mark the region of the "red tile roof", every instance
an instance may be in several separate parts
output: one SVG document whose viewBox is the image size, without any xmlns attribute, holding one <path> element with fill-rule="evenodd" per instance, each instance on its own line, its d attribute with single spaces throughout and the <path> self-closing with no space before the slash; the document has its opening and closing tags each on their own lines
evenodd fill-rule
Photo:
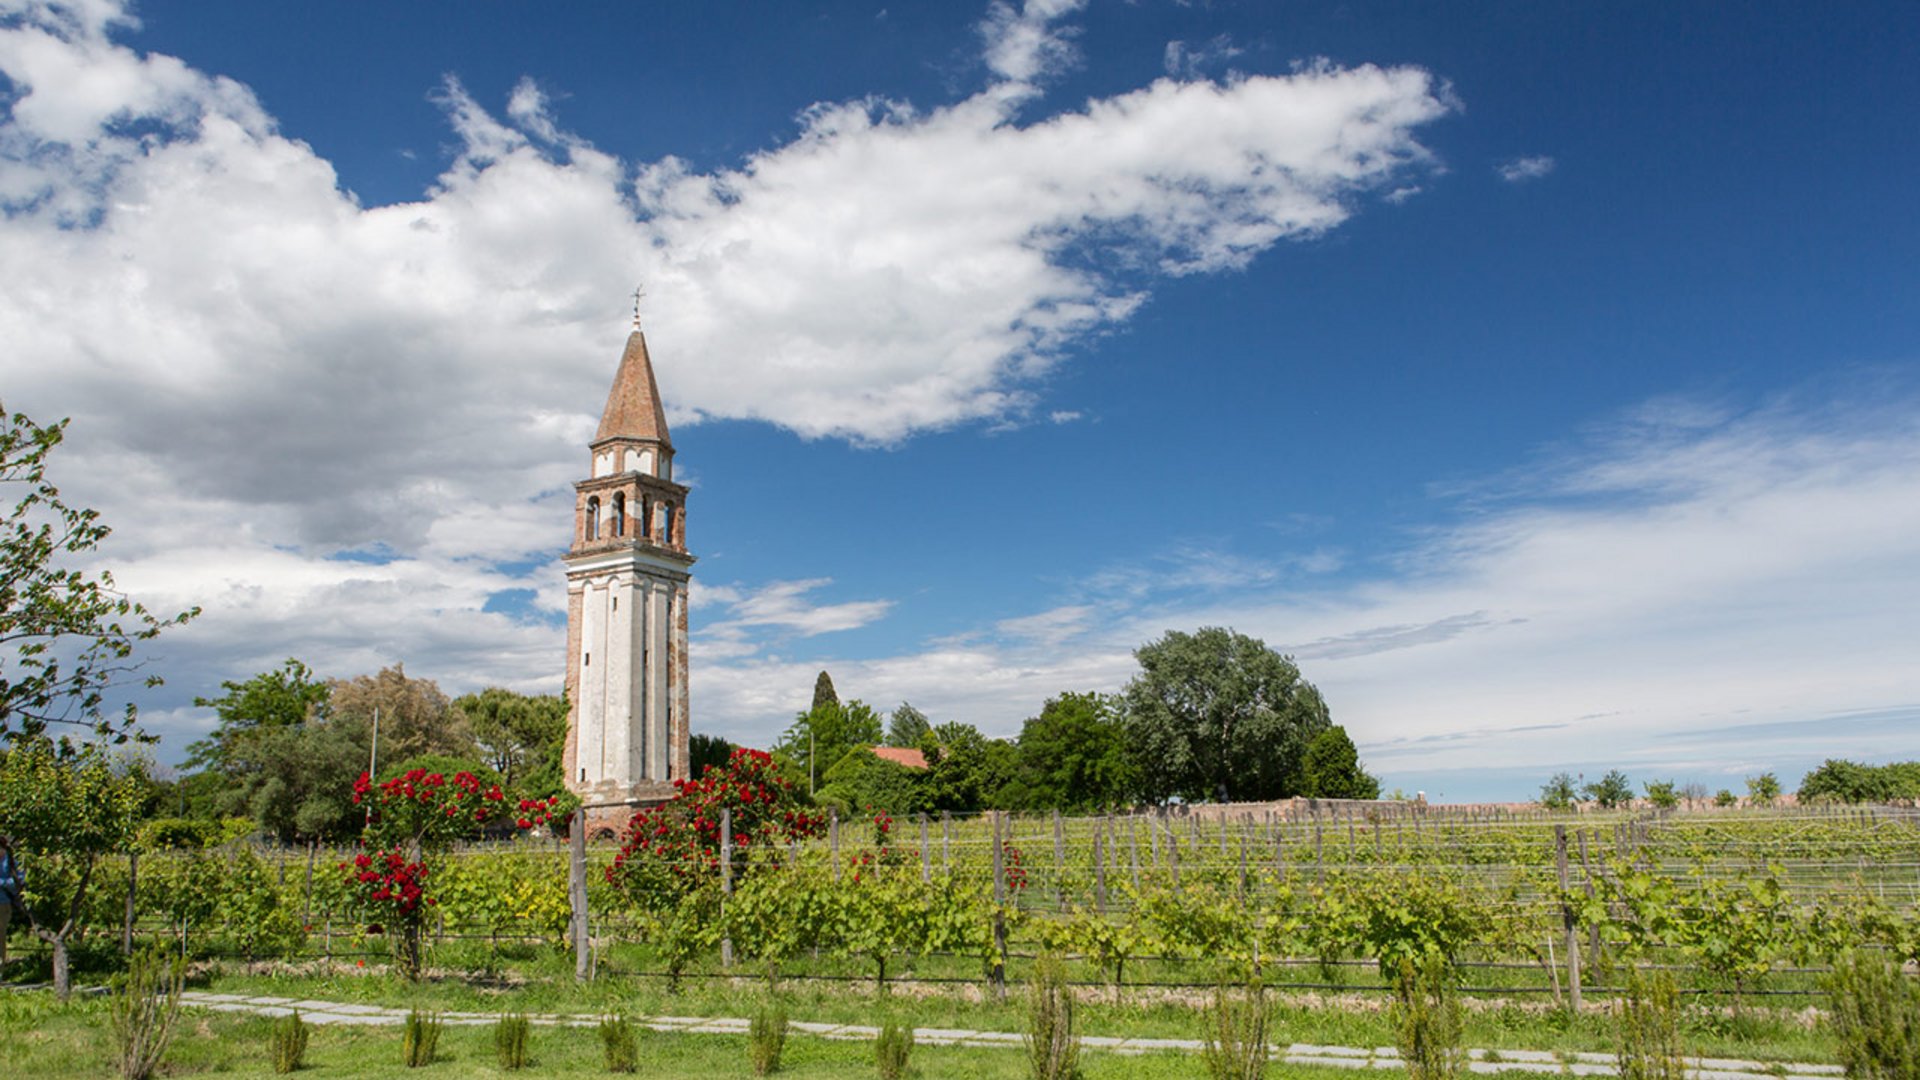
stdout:
<svg viewBox="0 0 1920 1080">
<path fill-rule="evenodd" d="M 913 769 L 924 769 L 928 767 L 924 754 L 918 749 L 881 746 L 875 746 L 871 748 L 875 755 L 885 760 Z"/>
</svg>

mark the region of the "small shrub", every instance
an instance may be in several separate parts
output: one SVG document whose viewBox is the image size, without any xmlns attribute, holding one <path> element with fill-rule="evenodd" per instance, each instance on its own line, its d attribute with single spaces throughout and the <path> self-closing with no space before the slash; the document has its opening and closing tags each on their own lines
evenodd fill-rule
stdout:
<svg viewBox="0 0 1920 1080">
<path fill-rule="evenodd" d="M 1616 1016 L 1616 1055 L 1620 1080 L 1685 1080 L 1687 1070 L 1679 1045 L 1679 996 L 1672 977 L 1663 971 L 1647 977 L 1636 969 L 1630 971 L 1624 995 Z"/>
<path fill-rule="evenodd" d="M 881 1080 L 900 1080 L 906 1075 L 910 1056 L 914 1043 L 913 1029 L 909 1026 L 900 1026 L 889 1022 L 882 1027 L 875 1044 L 876 1067 Z"/>
<path fill-rule="evenodd" d="M 529 1062 L 527 1048 L 530 1032 L 530 1022 L 523 1013 L 508 1013 L 501 1017 L 494 1029 L 494 1042 L 498 1064 L 505 1070 L 518 1070 L 526 1067 Z"/>
<path fill-rule="evenodd" d="M 163 948 L 156 947 L 133 954 L 127 972 L 117 980 L 112 998 L 112 1014 L 117 1043 L 117 1072 L 126 1080 L 144 1080 L 153 1075 L 170 1042 L 178 1016 L 184 977 L 184 959 L 168 956 Z"/>
<path fill-rule="evenodd" d="M 296 1010 L 290 1014 L 276 1019 L 271 1027 L 270 1054 L 273 1068 L 276 1073 L 283 1074 L 295 1072 L 302 1067 L 310 1029 Z"/>
<path fill-rule="evenodd" d="M 406 1016 L 403 1027 L 403 1063 L 407 1068 L 422 1067 L 431 1063 L 434 1058 L 443 1023 L 437 1014 L 423 1013 L 416 1008 Z"/>
<path fill-rule="evenodd" d="M 776 1002 L 769 1002 L 758 1008 L 751 1019 L 749 1035 L 750 1062 L 756 1075 L 765 1075 L 778 1071 L 786 1037 L 788 1020 L 785 1008 Z"/>
<path fill-rule="evenodd" d="M 636 1029 L 630 1019 L 623 1015 L 604 1017 L 597 1028 L 603 1051 L 603 1063 L 607 1071 L 617 1073 L 631 1073 L 636 1071 L 638 1059 Z"/>
<path fill-rule="evenodd" d="M 1830 996 L 1830 1018 L 1838 1043 L 1838 1055 L 1848 1077 L 1858 1080 L 1890 1080 L 1920 1076 L 1920 986 L 1903 974 L 1896 963 L 1876 955 L 1857 954 L 1850 951 L 1838 960 L 1824 982 Z"/>
<path fill-rule="evenodd" d="M 1391 1011 L 1398 1047 L 1410 1080 L 1453 1080 L 1465 1071 L 1466 1055 L 1462 1046 L 1463 1020 L 1460 1004 L 1454 990 L 1452 970 L 1445 960 L 1435 955 L 1419 966 L 1404 957 L 1399 963 L 1398 982 Z"/>
<path fill-rule="evenodd" d="M 1206 1015 L 1207 1028 L 1204 1033 L 1202 1061 L 1211 1080 L 1263 1080 L 1268 1062 L 1267 1031 L 1270 1015 L 1263 984 L 1256 978 L 1237 992 L 1223 982 L 1216 989 Z"/>
<path fill-rule="evenodd" d="M 1033 1080 L 1078 1080 L 1080 1043 L 1074 1029 L 1074 1001 L 1062 962 L 1053 955 L 1041 955 L 1036 961 L 1027 992 L 1027 1028 L 1024 1039 Z"/>
</svg>

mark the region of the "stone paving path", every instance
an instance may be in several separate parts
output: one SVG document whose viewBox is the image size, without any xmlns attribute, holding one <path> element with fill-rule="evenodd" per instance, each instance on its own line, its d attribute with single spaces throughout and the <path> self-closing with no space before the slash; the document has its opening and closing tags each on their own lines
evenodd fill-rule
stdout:
<svg viewBox="0 0 1920 1080">
<path fill-rule="evenodd" d="M 281 997 L 186 991 L 183 1001 L 211 1010 L 282 1017 L 296 1010 L 312 1024 L 400 1025 L 408 1010 L 379 1006 Z M 1481 1074 L 1513 1072 L 1567 1076 L 1616 1077 L 1612 1055 L 1590 1053 L 1471 1049 L 1470 1071 Z M 1844 1075 L 1841 1066 L 1805 1063 L 1766 1063 L 1736 1059 L 1692 1058 L 1688 1076 L 1694 1080 L 1827 1080 Z M 1296 1043 L 1272 1048 L 1273 1059 L 1291 1064 L 1364 1069 L 1402 1069 L 1402 1064 L 1394 1048 L 1360 1048 Z M 920 1045 L 1020 1048 L 1019 1033 L 955 1029 L 914 1028 L 914 1039 Z M 1086 1048 L 1121 1054 L 1200 1051 L 1200 1040 L 1086 1036 L 1081 1039 Z M 635 1023 L 653 1030 L 744 1035 L 750 1026 L 747 1018 L 635 1017 Z M 873 1041 L 880 1029 L 871 1026 L 792 1021 L 789 1029 L 798 1033 L 845 1041 Z M 531 1023 L 550 1026 L 594 1026 L 599 1016 L 530 1014 Z M 500 1014 L 451 1011 L 439 1014 L 448 1025 L 482 1025 L 496 1022 Z"/>
</svg>

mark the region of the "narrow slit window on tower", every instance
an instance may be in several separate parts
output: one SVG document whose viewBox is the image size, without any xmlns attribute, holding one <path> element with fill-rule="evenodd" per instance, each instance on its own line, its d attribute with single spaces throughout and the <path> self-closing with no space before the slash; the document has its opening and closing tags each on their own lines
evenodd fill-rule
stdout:
<svg viewBox="0 0 1920 1080">
<path fill-rule="evenodd" d="M 598 539 L 600 502 L 598 496 L 592 496 L 587 499 L 585 526 L 585 538 L 589 540 Z"/>
<path fill-rule="evenodd" d="M 626 495 L 622 492 L 615 492 L 612 501 L 612 532 L 615 537 L 621 537 L 625 536 L 626 518 Z"/>
</svg>

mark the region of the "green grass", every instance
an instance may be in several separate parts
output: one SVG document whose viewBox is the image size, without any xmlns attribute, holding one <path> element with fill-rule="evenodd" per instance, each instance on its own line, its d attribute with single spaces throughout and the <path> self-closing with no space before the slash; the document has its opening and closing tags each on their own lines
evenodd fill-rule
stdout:
<svg viewBox="0 0 1920 1080">
<path fill-rule="evenodd" d="M 315 1027 L 301 1075 L 417 1079 L 428 1076 L 491 1077 L 508 1075 L 496 1063 L 490 1026 L 448 1026 L 434 1064 L 418 1070 L 400 1065 L 400 1033 L 396 1027 Z M 78 1001 L 66 1007 L 43 1001 L 24 1007 L 0 1008 L 0 1073 L 46 1080 L 56 1077 L 99 1077 L 109 1073 L 105 1009 L 96 1001 Z M 268 1019 L 193 1011 L 187 1014 L 163 1068 L 167 1075 L 271 1076 L 271 1064 L 262 1053 L 272 1026 Z M 648 1032 L 642 1033 L 639 1077 L 751 1077 L 745 1037 Z M 921 1045 L 914 1050 L 913 1071 L 921 1078 L 965 1077 L 986 1080 L 1022 1080 L 1026 1075 L 1025 1056 L 1015 1049 L 964 1049 Z M 780 1077 L 837 1078 L 874 1075 L 872 1044 L 795 1036 L 788 1041 Z M 536 1026 L 530 1040 L 533 1075 L 604 1076 L 598 1040 L 592 1028 L 557 1028 Z M 1090 1052 L 1082 1057 L 1086 1080 L 1191 1080 L 1199 1068 L 1198 1058 L 1181 1053 L 1130 1057 Z M 1395 1075 L 1330 1068 L 1276 1067 L 1269 1075 L 1295 1080 L 1354 1080 L 1355 1076 Z"/>
</svg>

